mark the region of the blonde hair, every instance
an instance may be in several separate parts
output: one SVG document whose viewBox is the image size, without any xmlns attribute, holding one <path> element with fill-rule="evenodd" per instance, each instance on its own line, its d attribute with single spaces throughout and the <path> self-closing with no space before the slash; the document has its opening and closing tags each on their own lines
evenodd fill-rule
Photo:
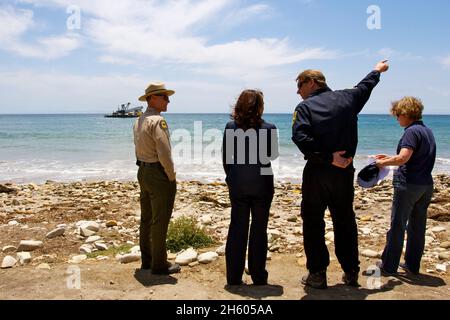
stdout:
<svg viewBox="0 0 450 320">
<path fill-rule="evenodd" d="M 314 70 L 308 69 L 299 74 L 296 80 L 299 83 L 307 82 L 312 79 L 320 88 L 326 87 L 327 86 L 326 81 L 326 79 L 322 72 L 318 70 Z"/>
<path fill-rule="evenodd" d="M 392 102 L 391 114 L 396 117 L 403 115 L 414 121 L 421 120 L 422 118 L 422 113 L 424 109 L 423 103 L 419 98 L 411 97 L 405 97 L 400 100 Z"/>
</svg>

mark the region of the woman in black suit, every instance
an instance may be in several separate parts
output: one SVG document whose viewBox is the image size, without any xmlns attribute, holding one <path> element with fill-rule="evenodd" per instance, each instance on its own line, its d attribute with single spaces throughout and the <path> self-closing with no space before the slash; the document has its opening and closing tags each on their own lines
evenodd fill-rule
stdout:
<svg viewBox="0 0 450 320">
<path fill-rule="evenodd" d="M 278 158 L 278 139 L 275 125 L 265 122 L 262 118 L 264 107 L 263 93 L 257 90 L 245 90 L 240 95 L 235 106 L 231 117 L 233 120 L 226 125 L 222 149 L 223 163 L 232 206 L 230 223 L 226 246 L 227 284 L 232 285 L 242 284 L 242 276 L 244 271 L 247 243 L 248 241 L 248 267 L 254 285 L 267 285 L 268 272 L 266 270 L 267 246 L 267 229 L 269 214 L 274 192 L 273 174 L 270 161 Z M 250 213 L 252 217 L 249 236 Z"/>
</svg>

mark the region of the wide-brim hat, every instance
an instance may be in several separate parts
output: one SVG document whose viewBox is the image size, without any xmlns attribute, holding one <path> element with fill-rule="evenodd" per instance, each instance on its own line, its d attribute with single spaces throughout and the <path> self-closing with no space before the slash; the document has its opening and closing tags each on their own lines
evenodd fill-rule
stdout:
<svg viewBox="0 0 450 320">
<path fill-rule="evenodd" d="M 375 161 L 365 167 L 358 173 L 357 180 L 358 185 L 364 188 L 371 188 L 379 184 L 380 181 L 387 177 L 390 171 L 388 167 L 384 167 L 380 168 L 376 166 Z"/>
<path fill-rule="evenodd" d="M 161 82 L 155 82 L 157 83 L 152 83 L 146 88 L 145 93 L 144 95 L 139 98 L 139 101 L 146 101 L 149 96 L 157 94 L 163 94 L 169 96 L 173 95 L 175 92 L 174 90 L 170 90 L 166 89 L 165 84 Z"/>
</svg>

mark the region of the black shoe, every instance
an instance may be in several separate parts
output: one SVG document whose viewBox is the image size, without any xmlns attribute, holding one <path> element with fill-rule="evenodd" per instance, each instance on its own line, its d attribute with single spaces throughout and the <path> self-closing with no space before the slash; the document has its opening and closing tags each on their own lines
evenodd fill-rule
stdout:
<svg viewBox="0 0 450 320">
<path fill-rule="evenodd" d="M 415 272 L 417 271 L 412 271 L 408 266 L 406 263 L 401 263 L 400 262 L 399 267 L 403 270 L 408 274 L 417 275 L 419 275 L 419 271 Z"/>
<path fill-rule="evenodd" d="M 181 269 L 180 265 L 175 263 L 176 264 L 171 264 L 166 268 L 158 270 L 152 270 L 152 274 L 158 274 L 165 275 L 177 273 L 181 271 Z"/>
<path fill-rule="evenodd" d="M 316 273 L 309 273 L 302 278 L 301 282 L 303 285 L 318 289 L 327 289 L 327 283 L 326 272 L 318 272 Z"/>
<path fill-rule="evenodd" d="M 229 286 L 239 286 L 244 284 L 245 283 L 241 280 L 242 281 L 228 281 L 227 284 Z"/>
<path fill-rule="evenodd" d="M 392 276 L 396 276 L 397 274 L 397 272 L 391 272 L 387 270 L 383 267 L 383 265 L 382 261 L 380 261 L 376 263 L 376 265 L 380 270 L 381 275 L 388 277 Z"/>
<path fill-rule="evenodd" d="M 358 282 L 358 272 L 346 272 L 343 275 L 342 280 L 346 286 L 358 287 L 360 286 Z"/>
</svg>

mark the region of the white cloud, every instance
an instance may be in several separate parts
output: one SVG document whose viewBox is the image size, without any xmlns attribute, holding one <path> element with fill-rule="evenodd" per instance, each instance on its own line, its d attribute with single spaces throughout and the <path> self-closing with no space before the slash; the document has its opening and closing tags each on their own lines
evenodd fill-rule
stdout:
<svg viewBox="0 0 450 320">
<path fill-rule="evenodd" d="M 81 10 L 83 35 L 90 41 L 100 47 L 101 54 L 100 61 L 115 63 L 134 61 L 141 62 L 184 65 L 195 70 L 234 77 L 257 72 L 261 69 L 290 64 L 310 59 L 328 59 L 336 57 L 335 53 L 322 48 L 309 48 L 300 50 L 293 47 L 287 38 L 262 38 L 240 39 L 221 43 L 212 37 L 212 31 L 230 23 L 240 24 L 269 14 L 271 8 L 265 4 L 256 4 L 245 6 L 238 0 L 183 0 L 179 1 L 133 0 L 124 0 L 112 2 L 108 0 L 21 0 L 29 4 L 59 7 L 64 9 L 70 5 L 78 5 Z"/>
<path fill-rule="evenodd" d="M 447 68 L 450 68 L 450 55 L 446 57 L 441 59 L 441 63 Z"/>
<path fill-rule="evenodd" d="M 81 45 L 81 41 L 79 36 L 75 34 L 68 34 L 57 36 L 51 36 L 38 38 L 34 43 L 29 43 L 23 40 L 22 36 L 26 34 L 35 24 L 33 17 L 33 12 L 29 10 L 16 9 L 9 6 L 0 7 L 0 39 L 2 43 L 2 49 L 12 52 L 24 57 L 51 59 L 62 57 L 67 55 Z"/>
</svg>

